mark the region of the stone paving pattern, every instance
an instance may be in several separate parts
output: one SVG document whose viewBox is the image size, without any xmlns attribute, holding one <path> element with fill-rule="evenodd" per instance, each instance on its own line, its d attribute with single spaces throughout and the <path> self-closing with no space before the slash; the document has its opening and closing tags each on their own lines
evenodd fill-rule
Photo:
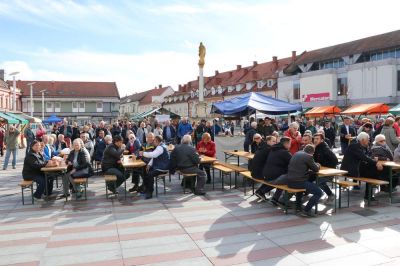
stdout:
<svg viewBox="0 0 400 266">
<path fill-rule="evenodd" d="M 170 184 L 167 180 L 167 194 L 146 201 L 138 196 L 131 196 L 125 202 L 122 193 L 118 199 L 106 199 L 104 181 L 99 177 L 90 178 L 87 201 L 77 201 L 51 200 L 47 203 L 22 206 L 20 189 L 17 185 L 21 179 L 22 161 L 21 157 L 16 170 L 0 171 L 0 265 L 175 265 L 361 265 L 400 265 L 400 209 L 395 205 L 389 205 L 386 194 L 378 195 L 379 204 L 365 210 L 361 201 L 362 192 L 352 192 L 351 207 L 331 215 L 331 206 L 320 205 L 319 210 L 324 213 L 317 218 L 307 219 L 290 214 L 285 216 L 281 210 L 250 195 L 244 196 L 242 191 L 235 189 L 222 191 L 219 184 L 214 191 L 207 184 L 207 197 L 199 197 L 183 193 L 176 175 Z"/>
</svg>

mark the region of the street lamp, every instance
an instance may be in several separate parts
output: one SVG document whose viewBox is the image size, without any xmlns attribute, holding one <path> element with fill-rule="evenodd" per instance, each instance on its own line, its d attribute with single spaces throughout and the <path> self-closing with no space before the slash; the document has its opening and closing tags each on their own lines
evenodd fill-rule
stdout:
<svg viewBox="0 0 400 266">
<path fill-rule="evenodd" d="M 16 109 L 16 78 L 15 76 L 21 72 L 16 71 L 18 72 L 13 72 L 9 74 L 9 76 L 13 76 L 13 85 L 14 89 L 13 94 L 13 110 L 15 113 Z"/>
<path fill-rule="evenodd" d="M 42 122 L 44 119 L 44 94 L 46 91 L 46 89 L 42 90 L 39 92 L 42 93 Z"/>
<path fill-rule="evenodd" d="M 33 116 L 34 109 L 33 100 L 33 85 L 37 82 L 33 82 L 26 84 L 30 86 L 30 97 L 31 113 L 32 118 Z"/>
</svg>

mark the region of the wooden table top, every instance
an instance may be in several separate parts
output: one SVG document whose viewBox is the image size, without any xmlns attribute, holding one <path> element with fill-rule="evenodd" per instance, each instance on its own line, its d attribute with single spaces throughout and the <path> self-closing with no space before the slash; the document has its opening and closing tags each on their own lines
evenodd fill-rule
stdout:
<svg viewBox="0 0 400 266">
<path fill-rule="evenodd" d="M 213 162 L 217 161 L 217 159 L 213 157 L 209 157 L 204 155 L 200 155 L 200 159 L 201 159 L 200 163 L 206 164 L 207 163 L 215 163 Z"/>
<path fill-rule="evenodd" d="M 122 162 L 122 166 L 125 168 L 138 168 L 146 166 L 146 163 L 139 159 L 133 160 L 133 158 L 129 158 L 130 155 L 124 155 L 123 158 Z"/>
<path fill-rule="evenodd" d="M 322 167 L 321 168 L 317 173 L 319 177 L 324 176 L 340 176 L 344 175 L 348 173 L 347 171 L 334 168 Z"/>
<path fill-rule="evenodd" d="M 392 167 L 392 169 L 400 169 L 400 164 L 392 161 L 380 161 L 378 162 L 385 166 Z"/>
<path fill-rule="evenodd" d="M 62 164 L 58 166 L 46 167 L 41 168 L 41 171 L 46 172 L 54 172 L 67 171 L 67 165 L 63 162 L 64 163 L 60 163 Z"/>
<path fill-rule="evenodd" d="M 227 150 L 229 151 L 224 151 L 225 154 L 227 154 L 235 156 L 242 157 L 248 159 L 252 159 L 254 158 L 254 154 L 253 154 L 249 152 L 241 151 L 237 151 Z"/>
</svg>

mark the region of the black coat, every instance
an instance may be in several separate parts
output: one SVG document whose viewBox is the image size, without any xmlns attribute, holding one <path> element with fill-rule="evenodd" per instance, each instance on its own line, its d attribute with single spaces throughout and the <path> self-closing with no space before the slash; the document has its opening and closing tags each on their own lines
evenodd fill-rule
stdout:
<svg viewBox="0 0 400 266">
<path fill-rule="evenodd" d="M 246 133 L 244 143 L 244 151 L 248 152 L 249 151 L 249 147 L 253 141 L 253 135 L 257 133 L 256 129 L 255 129 L 251 127 Z"/>
<path fill-rule="evenodd" d="M 110 144 L 105 148 L 102 160 L 102 171 L 105 172 L 109 169 L 112 168 L 119 168 L 120 166 L 121 165 L 117 162 L 120 160 L 124 150 L 119 148 L 114 144 Z"/>
<path fill-rule="evenodd" d="M 86 149 L 84 148 L 83 148 L 78 152 L 77 163 L 78 161 L 78 166 L 76 167 L 71 167 L 77 171 L 82 170 L 86 168 L 89 168 L 89 176 L 93 174 L 93 170 L 90 161 L 90 156 L 88 152 L 84 150 Z M 72 149 L 67 158 L 67 163 L 70 162 L 73 164 L 74 156 L 74 149 L 73 151 Z"/>
<path fill-rule="evenodd" d="M 260 144 L 257 145 L 256 142 L 252 142 L 251 147 L 251 153 L 256 153 L 257 151 L 261 149 L 267 145 L 266 142 L 265 143 L 262 139 L 260 143 Z"/>
<path fill-rule="evenodd" d="M 250 162 L 250 169 L 252 177 L 258 179 L 264 179 L 263 170 L 264 167 L 267 161 L 269 153 L 270 153 L 272 147 L 268 145 L 263 145 L 255 154 L 253 159 Z"/>
<path fill-rule="evenodd" d="M 23 179 L 26 180 L 33 180 L 33 178 L 40 176 L 44 177 L 44 173 L 41 170 L 41 168 L 45 167 L 47 163 L 42 154 L 40 153 L 29 152 L 27 156 L 25 157 L 24 162 L 22 173 Z"/>
<path fill-rule="evenodd" d="M 335 142 L 335 138 L 336 136 L 335 131 L 333 127 L 329 127 L 331 128 L 324 128 L 325 136 L 325 138 L 329 140 L 331 142 L 329 143 L 327 144 L 331 147 L 334 146 Z"/>
<path fill-rule="evenodd" d="M 170 125 L 170 126 L 164 127 L 163 130 L 163 137 L 164 141 L 169 142 L 167 143 L 174 142 L 176 138 L 176 131 L 174 127 L 175 126 Z M 170 128 L 171 135 L 170 139 L 167 139 L 167 132 L 166 132 L 168 127 Z"/>
<path fill-rule="evenodd" d="M 288 150 L 284 148 L 283 144 L 278 143 L 272 147 L 270 152 L 266 163 L 264 166 L 263 171 L 263 175 L 266 180 L 272 180 L 277 178 L 282 175 L 287 173 L 290 160 L 292 156 Z"/>
<path fill-rule="evenodd" d="M 345 125 L 343 125 L 345 124 L 341 125 L 340 130 L 340 142 L 343 143 L 348 143 L 348 139 L 345 138 L 345 135 L 347 135 L 347 131 Z M 356 130 L 353 126 L 349 126 L 349 135 L 350 133 L 352 137 L 356 136 Z"/>
<path fill-rule="evenodd" d="M 361 163 L 365 163 L 367 165 L 376 165 L 376 162 L 369 157 L 366 153 L 367 153 L 367 149 L 366 149 L 358 142 L 354 142 L 349 145 L 349 146 L 345 152 L 342 162 L 341 167 L 342 170 L 344 170 L 348 171 L 348 176 L 360 177 L 360 165 Z"/>
<path fill-rule="evenodd" d="M 319 163 L 322 167 L 323 166 L 331 168 L 336 168 L 337 164 L 338 164 L 338 160 L 336 156 L 329 147 L 327 143 L 323 142 L 322 143 L 321 143 L 315 148 L 314 157 L 315 162 Z"/>
</svg>

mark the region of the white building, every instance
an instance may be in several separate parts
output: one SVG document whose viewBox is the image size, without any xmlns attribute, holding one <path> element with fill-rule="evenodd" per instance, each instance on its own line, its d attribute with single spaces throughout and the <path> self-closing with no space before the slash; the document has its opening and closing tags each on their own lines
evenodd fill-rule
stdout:
<svg viewBox="0 0 400 266">
<path fill-rule="evenodd" d="M 159 87 L 151 90 L 147 91 L 147 93 L 139 102 L 138 108 L 136 112 L 141 113 L 148 111 L 153 110 L 153 109 L 162 107 L 163 101 L 164 103 L 164 98 L 174 93 L 174 91 L 171 86 L 163 87 L 160 84 Z"/>
<path fill-rule="evenodd" d="M 278 98 L 292 102 L 301 102 L 304 107 L 310 107 L 328 105 L 346 106 L 359 103 L 381 103 L 394 104 L 399 102 L 400 82 L 400 31 L 387 33 L 312 51 L 304 53 L 297 57 L 295 61 L 280 73 L 278 80 Z"/>
</svg>

